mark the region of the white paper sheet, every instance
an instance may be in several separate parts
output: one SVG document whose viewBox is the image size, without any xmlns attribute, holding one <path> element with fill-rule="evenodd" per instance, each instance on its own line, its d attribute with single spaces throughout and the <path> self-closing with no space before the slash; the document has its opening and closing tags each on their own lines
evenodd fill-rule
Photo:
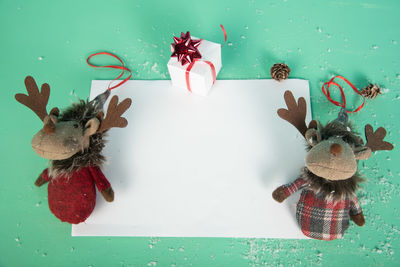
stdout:
<svg viewBox="0 0 400 267">
<path fill-rule="evenodd" d="M 130 123 L 126 129 L 113 128 L 109 132 L 104 154 L 109 160 L 103 169 L 115 192 L 114 203 L 108 203 L 98 194 L 95 210 L 86 222 L 72 227 L 72 236 L 157 236 L 180 237 L 246 237 L 269 238 L 305 238 L 295 220 L 295 207 L 299 194 L 293 195 L 280 205 L 271 198 L 272 190 L 281 185 L 296 179 L 304 162 L 305 153 L 304 139 L 293 126 L 278 117 L 277 108 L 286 107 L 283 96 L 285 90 L 290 89 L 296 97 L 305 96 L 307 104 L 307 123 L 311 118 L 308 80 L 291 79 L 281 82 L 270 80 L 217 80 L 208 97 L 200 97 L 171 86 L 169 81 L 130 81 L 112 92 L 122 98 L 131 97 L 134 105 L 124 114 Z M 106 89 L 110 81 L 92 81 L 91 99 Z"/>
</svg>

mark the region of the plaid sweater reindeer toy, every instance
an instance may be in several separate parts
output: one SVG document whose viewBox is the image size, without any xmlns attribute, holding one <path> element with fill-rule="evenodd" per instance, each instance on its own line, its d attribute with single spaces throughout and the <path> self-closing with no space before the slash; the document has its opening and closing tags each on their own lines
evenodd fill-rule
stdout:
<svg viewBox="0 0 400 267">
<path fill-rule="evenodd" d="M 381 127 L 374 132 L 371 125 L 365 125 L 366 146 L 363 141 L 350 127 L 346 110 L 342 109 L 337 118 L 324 126 L 312 120 L 308 128 L 305 123 L 306 111 L 306 103 L 304 98 L 299 98 L 297 103 L 291 91 L 286 91 L 284 97 L 288 109 L 279 109 L 278 114 L 282 119 L 286 120 L 298 129 L 305 138 L 308 144 L 308 153 L 305 160 L 305 166 L 298 178 L 292 183 L 281 186 L 274 191 L 272 195 L 276 201 L 281 202 L 298 190 L 303 189 L 297 205 L 296 217 L 303 233 L 310 238 L 325 240 L 334 240 L 342 237 L 345 231 L 349 226 L 349 219 L 353 220 L 358 226 L 363 226 L 365 222 L 364 216 L 356 195 L 358 184 L 363 180 L 357 172 L 357 161 L 368 159 L 373 151 L 393 149 L 393 145 L 383 140 L 386 135 L 385 129 Z"/>
</svg>

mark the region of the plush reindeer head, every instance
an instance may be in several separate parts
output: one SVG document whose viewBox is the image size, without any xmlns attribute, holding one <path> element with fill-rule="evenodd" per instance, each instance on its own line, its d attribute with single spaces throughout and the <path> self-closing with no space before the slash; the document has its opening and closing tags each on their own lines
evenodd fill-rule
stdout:
<svg viewBox="0 0 400 267">
<path fill-rule="evenodd" d="M 300 97 L 297 104 L 293 95 L 290 91 L 286 91 L 284 97 L 288 109 L 279 109 L 278 114 L 282 119 L 286 120 L 297 128 L 304 137 L 309 145 L 309 150 L 305 160 L 307 169 L 315 175 L 331 181 L 339 181 L 351 178 L 357 173 L 357 160 L 363 160 L 369 158 L 372 152 L 379 150 L 389 150 L 393 149 L 393 145 L 383 140 L 386 135 L 386 130 L 381 127 L 374 132 L 372 126 L 368 124 L 365 127 L 365 135 L 368 143 L 364 145 L 362 139 L 356 133 L 352 131 L 348 121 L 348 116 L 344 109 L 341 110 L 337 119 L 323 126 L 315 121 L 311 121 L 308 128 L 305 123 L 306 111 L 306 103 L 304 97 Z"/>
<path fill-rule="evenodd" d="M 131 104 L 131 99 L 126 99 L 118 104 L 118 97 L 114 96 L 111 100 L 108 107 L 107 113 L 105 118 L 103 118 L 102 107 L 109 93 L 109 91 L 90 102 L 81 101 L 80 103 L 74 104 L 60 115 L 58 108 L 53 108 L 48 115 L 46 108 L 50 93 L 50 88 L 47 83 L 43 84 L 40 92 L 34 79 L 30 76 L 25 78 L 25 83 L 28 95 L 22 94 L 16 94 L 15 97 L 17 101 L 31 109 L 43 121 L 44 126 L 32 139 L 32 147 L 39 156 L 52 160 L 64 160 L 69 158 L 88 149 L 91 144 L 91 138 L 104 132 L 113 127 L 120 127 L 122 128 L 127 126 L 127 120 L 120 116 L 127 110 Z"/>
</svg>

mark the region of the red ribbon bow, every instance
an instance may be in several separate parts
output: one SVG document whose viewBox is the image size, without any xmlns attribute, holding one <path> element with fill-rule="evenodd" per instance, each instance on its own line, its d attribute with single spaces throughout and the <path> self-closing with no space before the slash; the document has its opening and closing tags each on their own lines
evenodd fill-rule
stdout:
<svg viewBox="0 0 400 267">
<path fill-rule="evenodd" d="M 195 59 L 199 59 L 202 57 L 198 49 L 198 47 L 200 44 L 202 40 L 192 40 L 189 31 L 187 31 L 185 35 L 182 31 L 180 38 L 175 36 L 173 37 L 174 43 L 171 44 L 171 50 L 172 54 L 171 57 L 177 57 L 179 62 L 183 65 L 187 63 L 192 63 Z"/>
</svg>

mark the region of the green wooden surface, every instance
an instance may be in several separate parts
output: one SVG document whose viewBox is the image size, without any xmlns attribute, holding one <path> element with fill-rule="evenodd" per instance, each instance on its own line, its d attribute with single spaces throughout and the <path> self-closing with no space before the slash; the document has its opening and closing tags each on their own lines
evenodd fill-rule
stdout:
<svg viewBox="0 0 400 267">
<path fill-rule="evenodd" d="M 47 163 L 33 152 L 30 146 L 30 139 L 42 125 L 30 110 L 15 102 L 13 94 L 24 91 L 23 78 L 30 73 L 41 83 L 48 82 L 52 89 L 49 106 L 65 107 L 77 98 L 88 97 L 91 79 L 112 79 L 117 72 L 90 69 L 84 60 L 90 53 L 103 50 L 114 52 L 123 58 L 134 73 L 134 79 L 169 79 L 166 64 L 169 58 L 172 35 L 188 30 L 194 35 L 213 41 L 223 42 L 219 24 L 223 23 L 229 35 L 229 42 L 222 50 L 224 64 L 218 79 L 269 78 L 269 68 L 274 62 L 285 61 L 292 69 L 291 77 L 310 80 L 313 116 L 324 121 L 334 118 L 338 110 L 321 95 L 321 84 L 335 74 L 345 75 L 359 88 L 370 82 L 377 83 L 384 87 L 383 94 L 374 100 L 368 101 L 364 109 L 351 117 L 360 133 L 366 123 L 387 127 L 389 140 L 396 146 L 399 142 L 400 64 L 400 23 L 398 19 L 400 1 L 293 1 L 209 1 L 19 1 L 0 0 L 0 21 L 1 141 L 0 234 L 0 266 L 270 266 L 280 265 L 331 266 L 400 266 L 400 188 L 399 152 L 397 148 L 391 152 L 379 152 L 367 161 L 360 163 L 360 167 L 367 180 L 359 194 L 367 221 L 364 227 L 357 227 L 352 223 L 342 240 L 331 241 L 210 238 L 92 238 L 88 237 L 72 238 L 70 225 L 58 221 L 48 209 L 46 188 L 35 188 L 32 183 Z M 355 105 L 358 100 L 348 91 L 350 103 Z"/>
</svg>

